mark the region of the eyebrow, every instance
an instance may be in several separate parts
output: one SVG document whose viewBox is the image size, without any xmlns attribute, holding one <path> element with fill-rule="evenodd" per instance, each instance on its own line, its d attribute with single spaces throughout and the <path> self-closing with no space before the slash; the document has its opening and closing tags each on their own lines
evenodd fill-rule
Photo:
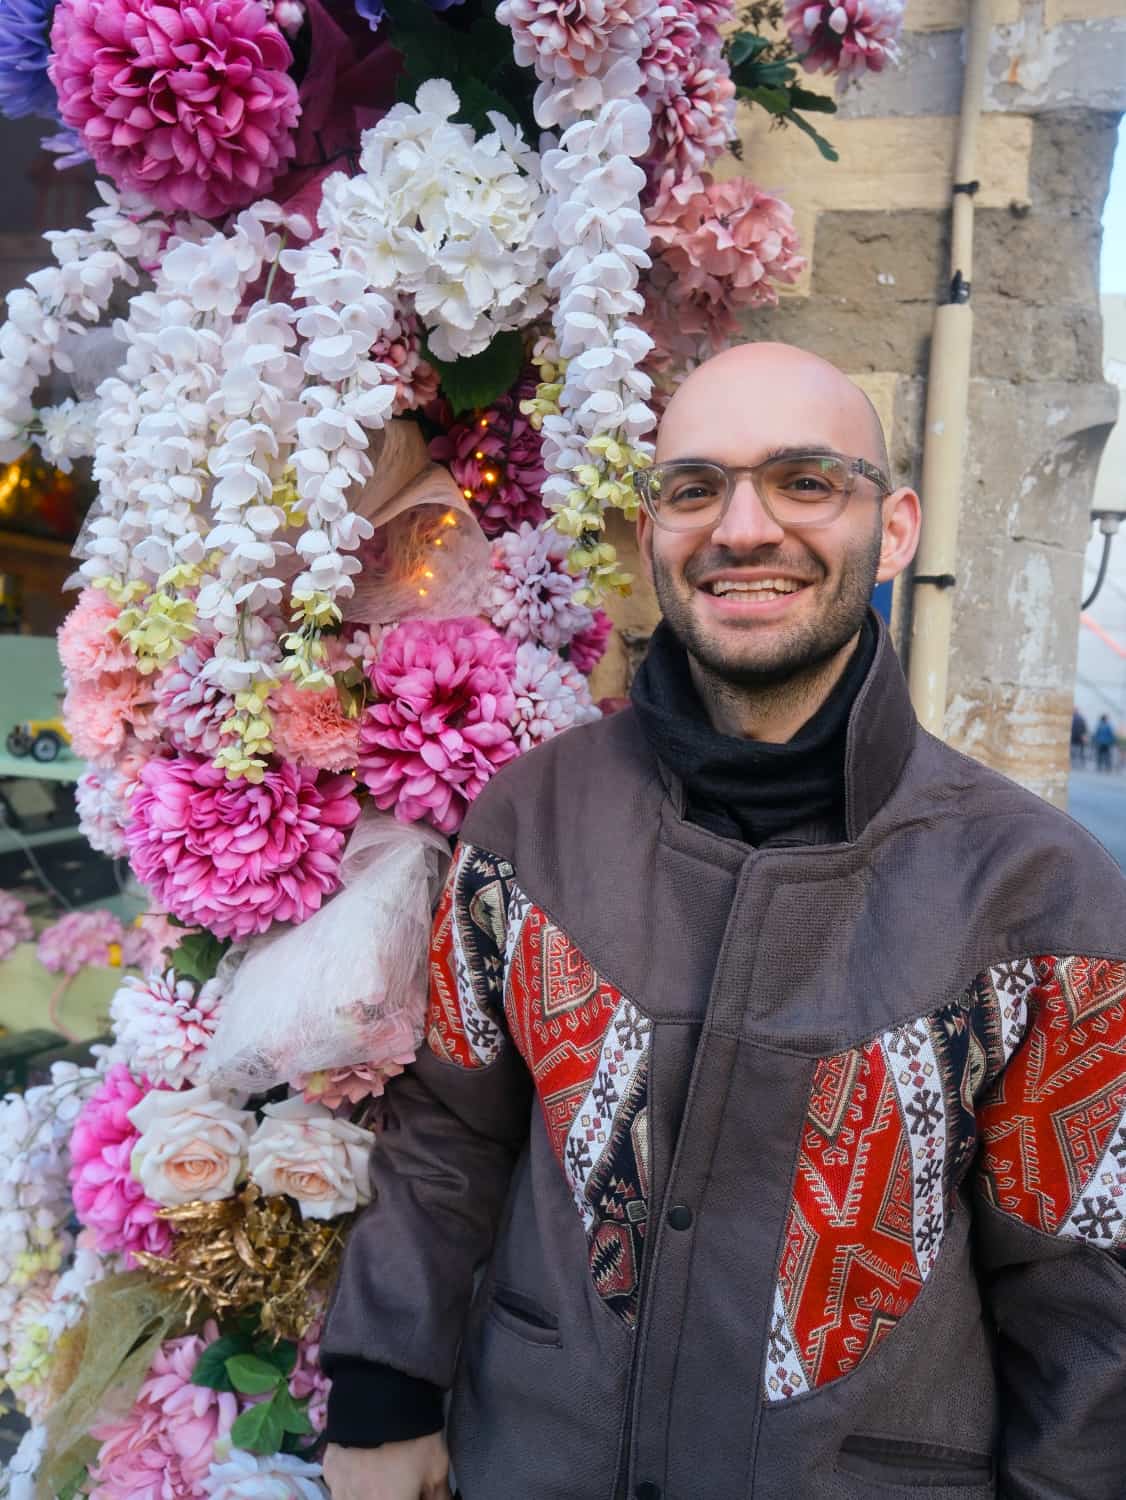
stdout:
<svg viewBox="0 0 1126 1500">
<path fill-rule="evenodd" d="M 837 458 L 847 462 L 852 457 L 828 445 L 821 443 L 809 443 L 775 447 L 764 454 L 757 464 L 744 466 L 728 465 L 726 467 L 758 467 L 759 464 L 781 459 L 804 456 L 820 456 Z M 715 464 L 721 462 L 714 458 L 695 455 L 687 455 L 664 461 L 688 464 Z"/>
</svg>

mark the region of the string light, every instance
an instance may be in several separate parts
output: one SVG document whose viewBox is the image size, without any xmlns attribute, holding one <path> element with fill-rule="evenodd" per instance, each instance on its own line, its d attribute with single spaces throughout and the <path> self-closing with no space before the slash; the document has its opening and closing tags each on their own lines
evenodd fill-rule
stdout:
<svg viewBox="0 0 1126 1500">
<path fill-rule="evenodd" d="M 485 483 L 491 485 L 495 484 L 497 480 L 497 473 L 493 470 L 485 470 L 482 477 Z"/>
</svg>

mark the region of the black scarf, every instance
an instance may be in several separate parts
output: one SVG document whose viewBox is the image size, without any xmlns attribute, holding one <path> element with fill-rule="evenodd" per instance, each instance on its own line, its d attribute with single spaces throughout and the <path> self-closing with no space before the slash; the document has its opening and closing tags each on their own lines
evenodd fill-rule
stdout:
<svg viewBox="0 0 1126 1500">
<path fill-rule="evenodd" d="M 771 744 L 722 734 L 713 727 L 691 677 L 686 651 L 664 621 L 658 626 L 631 690 L 632 703 L 651 746 L 663 764 L 683 781 L 686 799 L 685 817 L 710 831 L 757 845 L 802 826 L 803 840 L 828 841 L 844 838 L 844 760 L 848 721 L 852 704 L 874 658 L 878 636 L 872 615 L 867 616 L 859 642 L 842 675 L 822 706 L 787 743 Z"/>
</svg>

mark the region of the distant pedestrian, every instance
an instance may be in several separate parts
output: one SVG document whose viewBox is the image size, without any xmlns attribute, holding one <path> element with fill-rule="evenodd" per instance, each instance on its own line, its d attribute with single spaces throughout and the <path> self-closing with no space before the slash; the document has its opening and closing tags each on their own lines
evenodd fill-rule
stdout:
<svg viewBox="0 0 1126 1500">
<path fill-rule="evenodd" d="M 1087 721 L 1077 706 L 1073 711 L 1070 740 L 1071 754 L 1071 764 L 1082 767 L 1085 763 L 1087 742 L 1089 731 Z"/>
<path fill-rule="evenodd" d="M 1100 771 L 1112 771 L 1112 751 L 1116 744 L 1117 738 L 1115 731 L 1107 716 L 1104 712 L 1100 717 L 1092 738 L 1096 753 L 1096 769 Z"/>
</svg>

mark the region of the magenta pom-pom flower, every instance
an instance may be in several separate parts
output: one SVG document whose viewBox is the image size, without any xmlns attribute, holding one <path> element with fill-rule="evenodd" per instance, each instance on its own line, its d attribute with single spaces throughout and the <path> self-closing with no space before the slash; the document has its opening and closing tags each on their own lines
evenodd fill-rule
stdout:
<svg viewBox="0 0 1126 1500">
<path fill-rule="evenodd" d="M 591 625 L 574 636 L 568 649 L 568 660 L 584 675 L 589 675 L 605 655 L 613 628 L 613 622 L 607 613 L 600 609 L 594 611 Z"/>
<path fill-rule="evenodd" d="M 515 647 L 493 628 L 472 617 L 438 621 L 408 620 L 389 633 L 370 675 L 379 697 L 361 719 L 359 769 L 378 806 L 406 822 L 428 820 L 445 834 L 458 830 L 467 808 L 499 768 L 518 753 L 509 720 L 515 704 L 511 680 L 515 658 Z"/>
<path fill-rule="evenodd" d="M 140 1134 L 128 1118 L 128 1113 L 149 1091 L 149 1086 L 136 1083 L 123 1063 L 114 1065 L 108 1071 L 103 1082 L 85 1102 L 70 1139 L 72 1193 L 78 1220 L 95 1233 L 97 1249 L 104 1254 L 124 1251 L 129 1265 L 134 1251 L 163 1255 L 172 1243 L 172 1230 L 156 1216 L 159 1205 L 149 1199 L 131 1173 L 131 1156 Z"/>
<path fill-rule="evenodd" d="M 535 395 L 536 378 L 526 378 L 511 396 L 507 396 L 469 420 L 454 425 L 444 434 L 431 441 L 430 456 L 447 465 L 472 507 L 482 530 L 493 539 L 526 522 L 538 526 L 547 516 L 540 492 L 547 475 L 541 456 L 541 436 L 519 410 L 519 403 Z"/>
<path fill-rule="evenodd" d="M 171 759 L 150 761 L 141 772 L 140 783 L 131 800 L 132 822 L 125 834 L 133 869 L 159 906 L 182 921 L 207 928 L 221 938 L 240 938 L 266 931 L 276 921 L 305 921 L 337 887 L 345 834 L 360 813 L 353 779 L 286 764 L 266 772 L 260 784 L 234 778 L 201 757 L 184 755 Z"/>
<path fill-rule="evenodd" d="M 164 211 L 186 210 L 211 218 L 245 206 L 266 193 L 295 150 L 293 130 L 299 115 L 298 91 L 287 71 L 293 61 L 289 44 L 262 6 L 249 0 L 200 0 L 183 5 L 151 0 L 59 0 L 52 24 L 50 73 L 64 124 L 74 127 L 98 167 L 122 187 L 142 192 Z"/>
<path fill-rule="evenodd" d="M 817 4 L 803 0 L 789 0 L 784 16 L 795 49 L 801 54 L 804 68 L 810 72 L 820 70 L 845 76 L 867 70 L 878 72 L 888 63 L 894 63 L 898 56 L 897 40 L 903 17 L 904 0 L 818 0 Z"/>
</svg>

